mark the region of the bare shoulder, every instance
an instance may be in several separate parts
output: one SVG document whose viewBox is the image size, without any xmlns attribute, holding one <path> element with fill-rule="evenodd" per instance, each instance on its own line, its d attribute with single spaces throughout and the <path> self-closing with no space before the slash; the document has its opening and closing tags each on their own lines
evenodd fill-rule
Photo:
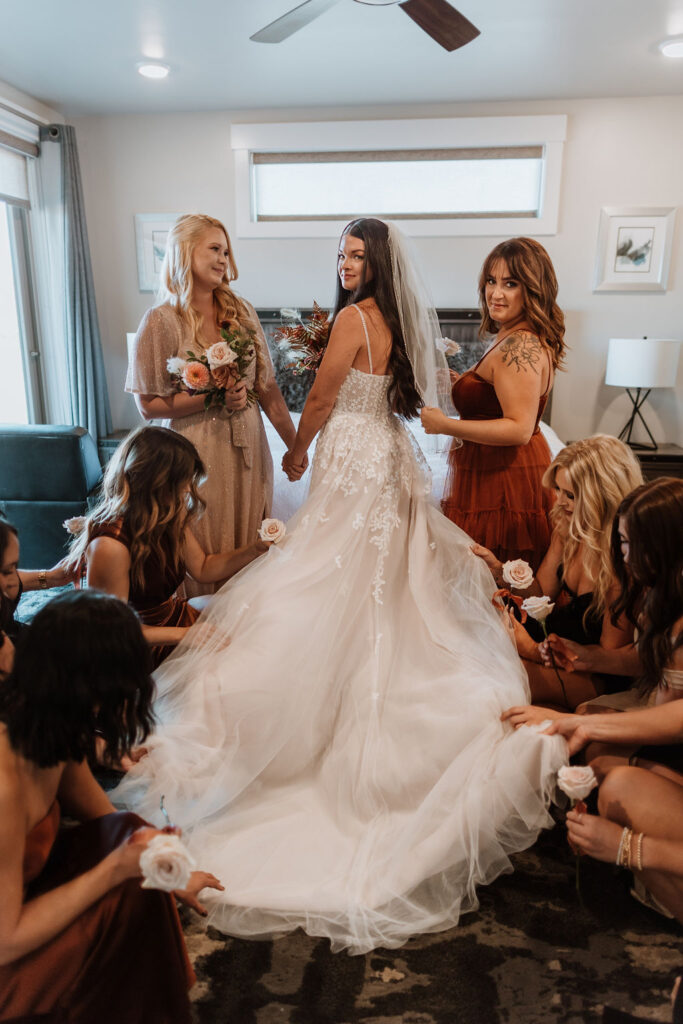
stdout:
<svg viewBox="0 0 683 1024">
<path fill-rule="evenodd" d="M 89 565 L 95 563 L 99 564 L 104 560 L 126 567 L 130 566 L 130 551 L 123 541 L 110 536 L 103 535 L 94 537 L 88 545 L 87 554 Z"/>
<path fill-rule="evenodd" d="M 529 331 L 520 330 L 511 334 L 502 342 L 498 351 L 498 357 L 501 365 L 519 372 L 540 374 L 547 363 L 547 359 L 545 355 L 545 347 L 538 337 Z"/>
</svg>

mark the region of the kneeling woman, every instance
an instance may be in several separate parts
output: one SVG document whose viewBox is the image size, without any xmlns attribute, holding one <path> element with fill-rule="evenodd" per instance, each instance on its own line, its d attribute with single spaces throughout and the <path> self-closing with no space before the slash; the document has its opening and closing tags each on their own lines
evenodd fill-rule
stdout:
<svg viewBox="0 0 683 1024">
<path fill-rule="evenodd" d="M 67 1021 L 71 1024 L 190 1024 L 188 989 L 194 981 L 172 895 L 140 888 L 140 855 L 156 832 L 135 814 L 118 813 L 90 773 L 86 758 L 93 753 L 96 730 L 103 736 L 109 758 L 119 758 L 150 730 L 153 684 L 148 670 L 149 654 L 134 613 L 120 601 L 100 594 L 69 592 L 54 599 L 40 611 L 19 646 L 13 670 L 0 691 L 0 1021 L 24 1020 Z M 205 886 L 221 888 L 214 877 L 195 871 L 187 892 L 179 895 L 201 911 L 195 895 Z M 62 810 L 82 824 L 59 831 Z"/>
<path fill-rule="evenodd" d="M 191 530 L 204 507 L 198 490 L 206 471 L 194 445 L 182 435 L 162 427 L 142 427 L 130 434 L 117 450 L 105 472 L 102 499 L 89 516 L 71 551 L 70 563 L 76 565 L 86 558 L 88 586 L 103 590 L 130 603 L 142 619 L 144 636 L 152 647 L 154 667 L 158 666 L 198 618 L 199 611 L 175 594 L 187 574 L 200 583 L 212 583 L 228 579 L 270 546 L 260 540 L 234 551 L 206 555 Z"/>
</svg>

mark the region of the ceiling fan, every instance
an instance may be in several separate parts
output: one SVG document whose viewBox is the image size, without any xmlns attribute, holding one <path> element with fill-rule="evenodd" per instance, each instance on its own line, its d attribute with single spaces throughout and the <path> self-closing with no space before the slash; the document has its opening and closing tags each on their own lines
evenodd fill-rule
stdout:
<svg viewBox="0 0 683 1024">
<path fill-rule="evenodd" d="M 446 0 L 353 0 L 364 5 L 383 6 L 398 4 L 404 12 L 438 43 L 448 51 L 452 51 L 469 43 L 480 34 L 478 29 Z M 268 43 L 279 43 L 305 26 L 336 4 L 340 0 L 306 0 L 250 37 L 252 41 Z"/>
</svg>

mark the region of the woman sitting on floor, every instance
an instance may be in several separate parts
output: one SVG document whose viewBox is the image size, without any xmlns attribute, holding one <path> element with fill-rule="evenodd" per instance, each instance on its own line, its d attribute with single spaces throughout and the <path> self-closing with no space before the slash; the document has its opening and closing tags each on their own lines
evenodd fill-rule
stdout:
<svg viewBox="0 0 683 1024">
<path fill-rule="evenodd" d="M 641 468 L 629 447 L 609 435 L 596 435 L 572 444 L 560 451 L 543 477 L 544 486 L 555 491 L 556 499 L 551 515 L 553 526 L 550 546 L 531 586 L 522 593 L 526 596 L 545 594 L 556 603 L 546 622 L 546 629 L 579 645 L 595 645 L 604 650 L 619 650 L 626 656 L 621 673 L 638 672 L 638 659 L 633 653 L 633 626 L 623 618 L 614 623 L 608 609 L 619 593 L 619 585 L 614 573 L 610 551 L 610 532 L 617 508 L 624 497 L 642 482 Z M 537 622 L 529 618 L 524 629 L 515 619 L 517 645 L 528 675 L 533 702 L 553 707 L 574 710 L 579 704 L 607 690 L 625 688 L 624 676 L 604 674 L 600 671 L 564 673 L 561 680 L 553 667 L 544 662 L 545 649 L 537 643 L 544 638 Z M 487 549 L 475 544 L 473 551 L 484 559 L 498 581 L 502 585 L 502 563 Z"/>
<path fill-rule="evenodd" d="M 135 431 L 118 447 L 104 474 L 102 499 L 85 521 L 84 527 L 71 548 L 70 563 L 74 566 L 87 559 L 87 584 L 128 601 L 140 616 L 147 641 L 152 646 L 154 667 L 158 666 L 195 622 L 200 612 L 176 594 L 187 573 L 197 582 L 210 583 L 228 579 L 270 546 L 261 540 L 227 553 L 205 554 L 192 533 L 192 525 L 204 507 L 198 491 L 206 470 L 193 444 L 179 433 L 160 427 L 144 426 Z"/>
<path fill-rule="evenodd" d="M 55 597 L 37 614 L 17 652 L 13 671 L 0 690 L 0 1021 L 66 1021 L 77 1024 L 190 1024 L 188 989 L 194 981 L 172 895 L 140 888 L 140 854 L 158 832 L 134 814 L 118 813 L 90 773 L 86 758 L 93 753 L 96 730 L 103 736 L 109 758 L 119 758 L 150 731 L 153 685 L 149 672 L 149 653 L 135 615 L 124 603 L 102 594 L 72 591 Z M 182 898 L 202 913 L 196 896 L 203 887 L 221 888 L 214 876 L 195 871 Z M 62 811 L 83 824 L 59 830 Z"/>
<path fill-rule="evenodd" d="M 683 480 L 659 478 L 637 488 L 620 504 L 612 532 L 612 557 L 621 592 L 612 613 L 625 616 L 638 628 L 637 651 L 639 667 L 641 703 L 677 703 L 683 696 L 683 523 Z M 651 768 L 660 774 L 683 773 L 683 736 L 676 745 L 669 740 L 657 747 L 644 737 L 640 746 L 637 736 L 631 746 L 607 744 L 596 737 L 587 751 L 587 758 L 601 777 L 612 767 L 629 763 Z M 571 675 L 576 665 L 606 672 L 623 671 L 628 654 L 621 650 L 605 651 L 595 645 L 584 648 L 551 635 L 549 639 L 557 664 Z M 540 708 L 514 708 L 504 714 L 516 725 L 537 722 L 552 715 Z M 600 725 L 605 715 L 590 715 Z M 571 717 L 563 716 L 562 722 L 572 721 Z M 624 716 L 608 716 L 620 720 Z"/>
</svg>

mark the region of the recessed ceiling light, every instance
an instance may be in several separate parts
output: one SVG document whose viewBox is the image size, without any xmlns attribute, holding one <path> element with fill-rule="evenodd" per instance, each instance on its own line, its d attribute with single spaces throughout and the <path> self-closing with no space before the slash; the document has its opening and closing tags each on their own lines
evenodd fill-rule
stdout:
<svg viewBox="0 0 683 1024">
<path fill-rule="evenodd" d="M 670 58 L 683 58 L 683 36 L 676 36 L 664 40 L 658 44 L 658 48 L 663 55 Z"/>
<path fill-rule="evenodd" d="M 144 62 L 137 65 L 138 73 L 144 77 L 152 79 L 163 79 L 169 74 L 170 68 L 167 64 L 156 62 Z"/>
</svg>

